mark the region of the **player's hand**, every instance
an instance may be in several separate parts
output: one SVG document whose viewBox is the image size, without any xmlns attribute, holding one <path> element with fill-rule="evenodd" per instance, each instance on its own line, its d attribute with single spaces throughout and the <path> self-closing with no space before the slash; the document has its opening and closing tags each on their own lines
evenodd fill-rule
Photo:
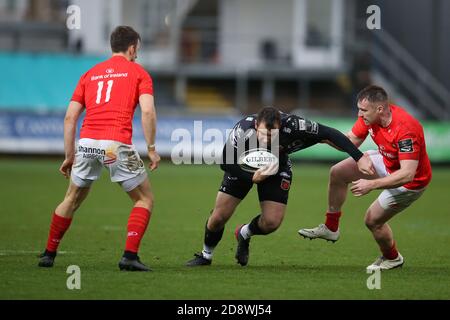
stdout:
<svg viewBox="0 0 450 320">
<path fill-rule="evenodd" d="M 373 164 L 370 158 L 367 154 L 364 154 L 363 157 L 360 158 L 357 163 L 359 171 L 364 174 L 367 175 L 374 175 L 376 172 L 374 168 Z"/>
<path fill-rule="evenodd" d="M 352 185 L 350 189 L 353 194 L 358 197 L 367 194 L 374 189 L 374 185 L 373 181 L 364 179 L 360 179 L 352 182 Z"/>
<path fill-rule="evenodd" d="M 74 157 L 70 157 L 72 158 L 66 158 L 63 162 L 59 169 L 60 173 L 64 175 L 66 179 L 70 178 L 70 176 L 73 164 L 74 164 Z"/>
<path fill-rule="evenodd" d="M 160 161 L 160 157 L 158 153 L 154 150 L 155 151 L 148 151 L 148 155 L 150 160 L 149 167 L 151 171 L 155 170 L 158 166 Z"/>
<path fill-rule="evenodd" d="M 269 165 L 268 165 L 257 170 L 254 174 L 252 180 L 252 182 L 257 184 L 263 181 L 268 177 L 277 173 L 278 171 L 278 163 L 273 163 Z"/>
</svg>

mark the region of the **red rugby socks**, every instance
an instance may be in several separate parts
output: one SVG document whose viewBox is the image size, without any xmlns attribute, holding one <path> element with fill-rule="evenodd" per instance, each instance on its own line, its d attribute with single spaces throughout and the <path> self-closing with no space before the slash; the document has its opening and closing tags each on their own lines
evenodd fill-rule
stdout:
<svg viewBox="0 0 450 320">
<path fill-rule="evenodd" d="M 342 213 L 340 211 L 338 212 L 333 213 L 327 212 L 326 215 L 326 220 L 325 224 L 330 231 L 335 232 L 338 230 L 339 226 L 339 220 L 341 216 Z"/>
<path fill-rule="evenodd" d="M 59 244 L 65 233 L 69 227 L 73 219 L 64 217 L 57 215 L 55 212 L 52 217 L 48 239 L 46 250 L 50 252 L 56 252 L 58 248 Z"/>
<path fill-rule="evenodd" d="M 127 252 L 136 253 L 138 252 L 141 240 L 145 232 L 149 222 L 151 214 L 150 211 L 145 208 L 139 207 L 134 207 L 131 212 L 128 222 L 127 233 L 126 245 L 125 250 Z"/>
<path fill-rule="evenodd" d="M 398 252 L 397 250 L 395 241 L 394 240 L 392 247 L 388 249 L 386 249 L 380 248 L 381 251 L 383 255 L 386 259 L 393 260 L 397 258 L 398 256 Z"/>
</svg>

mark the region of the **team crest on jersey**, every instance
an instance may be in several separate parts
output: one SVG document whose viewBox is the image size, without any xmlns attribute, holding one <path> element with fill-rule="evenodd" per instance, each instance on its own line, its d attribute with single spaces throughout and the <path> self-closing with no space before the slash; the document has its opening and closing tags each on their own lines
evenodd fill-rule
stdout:
<svg viewBox="0 0 450 320">
<path fill-rule="evenodd" d="M 406 139 L 398 141 L 399 152 L 403 153 L 407 153 L 414 152 L 413 143 L 413 142 L 411 138 L 407 139 Z"/>
<path fill-rule="evenodd" d="M 283 190 L 288 191 L 290 188 L 290 181 L 286 179 L 282 179 L 281 181 L 280 188 Z"/>
</svg>

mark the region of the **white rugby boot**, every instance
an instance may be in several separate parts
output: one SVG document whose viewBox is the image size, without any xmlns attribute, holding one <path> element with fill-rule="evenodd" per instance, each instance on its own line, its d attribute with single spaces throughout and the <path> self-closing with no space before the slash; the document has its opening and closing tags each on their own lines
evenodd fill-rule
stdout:
<svg viewBox="0 0 450 320">
<path fill-rule="evenodd" d="M 320 238 L 318 239 L 323 239 L 328 241 L 335 242 L 339 239 L 340 233 L 338 228 L 338 230 L 334 232 L 328 229 L 328 227 L 324 224 L 320 224 L 318 227 L 310 229 L 301 229 L 298 231 L 299 235 L 305 238 L 309 238 L 310 240 Z"/>
<path fill-rule="evenodd" d="M 394 259 L 390 260 L 384 257 L 385 256 L 380 256 L 376 261 L 367 267 L 368 272 L 369 271 L 380 270 L 386 270 L 393 269 L 399 267 L 400 267 L 404 264 L 404 260 L 401 254 L 399 253 L 398 252 L 398 257 Z"/>
</svg>

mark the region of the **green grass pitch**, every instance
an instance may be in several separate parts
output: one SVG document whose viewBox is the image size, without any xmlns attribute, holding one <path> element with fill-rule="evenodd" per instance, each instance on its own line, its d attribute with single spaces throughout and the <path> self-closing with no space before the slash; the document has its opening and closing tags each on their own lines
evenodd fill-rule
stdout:
<svg viewBox="0 0 450 320">
<path fill-rule="evenodd" d="M 233 235 L 235 225 L 249 222 L 259 211 L 256 192 L 252 190 L 227 225 L 222 241 L 216 249 L 213 263 L 210 267 L 188 268 L 183 265 L 197 251 L 201 250 L 204 224 L 213 205 L 222 174 L 217 166 L 175 166 L 165 162 L 150 176 L 155 196 L 155 206 L 151 221 L 141 247 L 140 257 L 155 271 L 148 273 L 127 273 L 118 271 L 117 263 L 123 250 L 128 216 L 132 203 L 117 185 L 110 183 L 106 173 L 93 187 L 90 195 L 76 214 L 73 224 L 63 240 L 54 269 L 41 269 L 37 267 L 37 253 L 43 249 L 46 242 L 51 213 L 66 191 L 67 182 L 58 172 L 59 160 L 0 159 L 0 299 L 450 299 L 450 204 L 450 170 L 446 168 L 435 168 L 433 181 L 421 199 L 391 222 L 399 248 L 406 260 L 403 268 L 381 273 L 381 290 L 369 290 L 366 285 L 368 275 L 364 268 L 378 256 L 378 249 L 363 221 L 365 210 L 380 192 L 374 192 L 362 198 L 348 197 L 341 223 L 341 239 L 334 244 L 320 240 L 311 241 L 298 237 L 297 230 L 301 227 L 311 227 L 323 222 L 324 216 L 329 166 L 294 164 L 294 177 L 286 216 L 279 230 L 268 236 L 261 236 L 252 238 L 249 265 L 241 268 L 234 260 L 236 242 Z M 69 290 L 66 286 L 67 275 L 66 270 L 69 265 L 78 265 L 81 269 L 81 290 Z"/>
</svg>

